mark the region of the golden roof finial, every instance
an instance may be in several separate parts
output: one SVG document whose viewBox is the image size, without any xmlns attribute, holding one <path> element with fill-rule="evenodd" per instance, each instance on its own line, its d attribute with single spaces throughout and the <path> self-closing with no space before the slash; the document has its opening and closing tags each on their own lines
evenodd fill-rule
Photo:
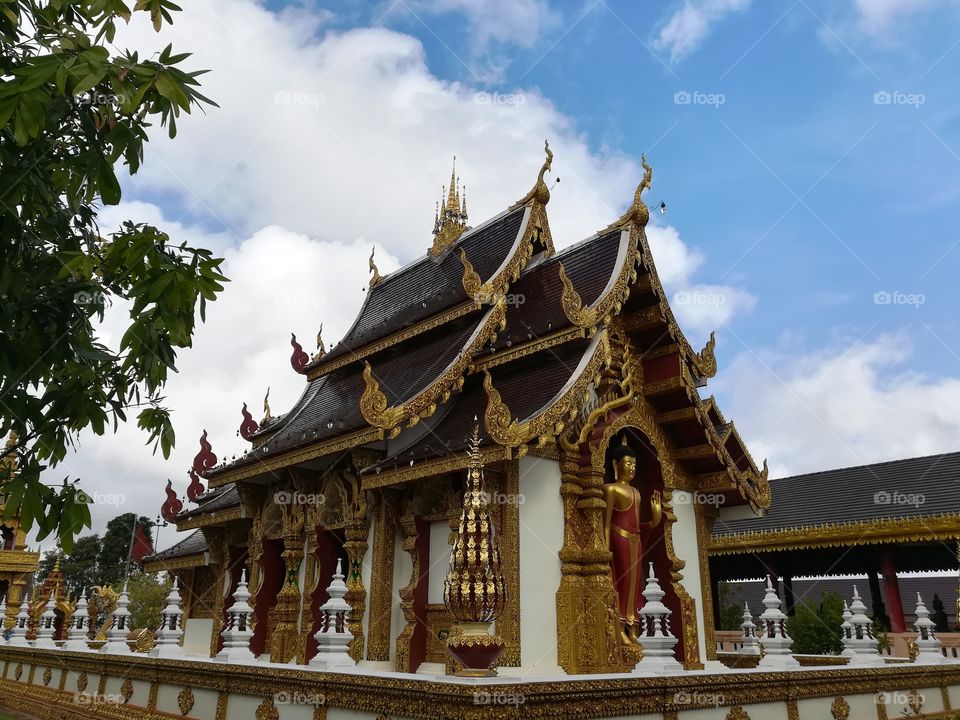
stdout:
<svg viewBox="0 0 960 720">
<path fill-rule="evenodd" d="M 373 246 L 368 262 L 369 270 L 372 275 L 369 282 L 369 288 L 372 288 L 380 282 L 382 278 L 374 260 L 375 256 L 375 246 Z"/>
<path fill-rule="evenodd" d="M 262 428 L 262 426 L 272 419 L 271 408 L 270 410 L 269 399 L 270 389 L 268 386 L 264 399 L 263 406 L 264 414 L 260 424 Z"/>
<path fill-rule="evenodd" d="M 529 203 L 535 200 L 541 205 L 545 205 L 549 202 L 550 196 L 550 191 L 545 182 L 544 177 L 546 173 L 551 171 L 552 165 L 553 153 L 549 147 L 549 141 L 545 140 L 544 147 L 545 159 L 538 174 L 537 180 L 533 188 L 519 201 L 512 206 L 515 208 Z"/>
<path fill-rule="evenodd" d="M 470 468 L 478 469 L 482 468 L 482 456 L 480 452 L 480 426 L 478 416 L 474 416 L 474 427 L 468 452 L 470 459 Z"/>
<path fill-rule="evenodd" d="M 459 204 L 456 195 L 456 188 L 458 180 L 455 169 L 456 167 L 456 157 L 453 155 L 453 164 L 451 173 L 450 184 L 448 189 L 446 209 L 450 212 L 459 213 Z"/>
<path fill-rule="evenodd" d="M 635 223 L 640 228 L 644 228 L 649 220 L 649 211 L 642 198 L 643 189 L 651 189 L 652 173 L 652 167 L 646 162 L 645 154 L 641 154 L 641 164 L 645 171 L 644 176 L 636 188 L 632 204 L 620 218 L 605 229 L 610 229 L 631 223 Z"/>
<path fill-rule="evenodd" d="M 441 200 L 435 213 L 435 220 L 433 233 L 434 239 L 432 246 L 429 251 L 430 256 L 438 256 L 453 244 L 467 227 L 465 187 L 461 196 L 460 178 L 456 175 L 455 156 L 449 186 L 442 186 Z"/>
<path fill-rule="evenodd" d="M 317 350 L 313 357 L 311 361 L 314 362 L 320 359 L 326 352 L 324 343 L 322 339 L 323 325 L 321 322 L 316 338 L 317 344 Z"/>
</svg>

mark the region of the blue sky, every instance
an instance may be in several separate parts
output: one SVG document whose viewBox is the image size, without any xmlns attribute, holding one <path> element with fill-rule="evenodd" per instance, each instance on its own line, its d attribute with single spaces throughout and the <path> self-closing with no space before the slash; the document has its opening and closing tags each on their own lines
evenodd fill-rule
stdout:
<svg viewBox="0 0 960 720">
<path fill-rule="evenodd" d="M 650 204 L 666 201 L 669 211 L 648 228 L 657 264 L 685 331 L 698 347 L 715 328 L 720 371 L 710 385 L 758 460 L 769 457 L 772 476 L 958 449 L 960 433 L 960 348 L 955 293 L 960 243 L 955 211 L 960 200 L 960 6 L 952 0 L 768 0 L 683 0 L 665 3 L 444 0 L 264 4 L 249 0 L 207 0 L 186 7 L 158 37 L 144 22 L 123 30 L 118 45 L 194 52 L 193 68 L 211 68 L 203 88 L 221 107 L 183 119 L 177 139 L 152 138 L 142 172 L 124 182 L 124 203 L 105 212 L 106 223 L 129 218 L 158 222 L 174 236 L 213 248 L 226 257 L 229 291 L 215 304 L 168 390 L 179 442 L 171 462 L 150 457 L 135 428 L 121 428 L 121 438 L 85 439 L 67 470 L 107 493 L 125 480 L 135 509 L 153 516 L 168 476 L 182 489 L 200 430 L 206 427 L 220 457 L 243 450 L 236 432 L 241 401 L 257 407 L 268 384 L 274 413 L 286 410 L 302 392 L 302 378 L 289 371 L 289 332 L 311 339 L 322 322 L 327 346 L 342 336 L 362 302 L 370 247 L 375 244 L 381 271 L 388 273 L 427 250 L 435 203 L 456 153 L 474 224 L 500 211 L 530 188 L 541 161 L 544 136 L 555 150 L 551 226 L 559 246 L 581 239 L 619 215 L 641 176 L 639 153 L 646 152 L 655 172 Z M 681 301 L 703 296 L 720 299 L 710 307 Z"/>
<path fill-rule="evenodd" d="M 462 11 L 431 12 L 402 5 L 373 4 L 367 14 L 346 14 L 342 26 L 374 20 L 416 36 L 425 47 L 428 65 L 437 76 L 509 93 L 535 87 L 571 118 L 593 148 L 612 147 L 630 155 L 646 150 L 656 168 L 654 198 L 669 202 L 669 222 L 680 229 L 685 241 L 708 255 L 701 276 L 711 282 L 737 281 L 762 301 L 734 322 L 736 332 L 746 343 L 771 343 L 787 331 L 802 349 L 816 348 L 842 337 L 907 328 L 918 349 L 911 363 L 916 370 L 953 374 L 959 369 L 955 279 L 960 260 L 960 231 L 955 218 L 960 196 L 960 53 L 956 7 L 931 2 L 904 10 L 872 33 L 852 3 L 751 2 L 714 20 L 705 36 L 681 58 L 671 58 L 670 48 L 657 45 L 658 31 L 682 5 L 675 3 L 590 2 L 560 4 L 530 46 L 494 41 L 479 54 L 470 46 L 477 31 Z M 875 292 L 923 294 L 924 304 L 877 305 Z M 676 104 L 675 93 L 721 95 L 722 104 Z M 876 104 L 875 93 L 889 93 L 891 104 Z M 500 69 L 500 77 L 489 77 L 491 65 Z"/>
</svg>

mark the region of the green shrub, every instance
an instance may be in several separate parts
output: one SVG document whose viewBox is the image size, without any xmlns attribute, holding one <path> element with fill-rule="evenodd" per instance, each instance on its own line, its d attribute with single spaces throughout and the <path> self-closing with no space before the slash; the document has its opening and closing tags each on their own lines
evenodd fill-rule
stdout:
<svg viewBox="0 0 960 720">
<path fill-rule="evenodd" d="M 843 621 L 843 598 L 837 593 L 825 593 L 819 606 L 809 601 L 800 602 L 795 607 L 795 615 L 787 620 L 787 630 L 793 641 L 793 652 L 803 654 L 838 654 L 842 651 L 841 634 L 841 625 Z"/>
</svg>

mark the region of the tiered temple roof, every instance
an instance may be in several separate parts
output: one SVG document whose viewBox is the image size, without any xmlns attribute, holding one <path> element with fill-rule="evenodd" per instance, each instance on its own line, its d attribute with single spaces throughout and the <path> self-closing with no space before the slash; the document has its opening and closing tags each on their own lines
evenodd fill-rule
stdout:
<svg viewBox="0 0 960 720">
<path fill-rule="evenodd" d="M 252 437 L 253 447 L 242 456 L 206 472 L 212 490 L 243 480 L 262 480 L 281 469 L 301 464 L 318 469 L 338 452 L 361 446 L 377 451 L 377 460 L 362 472 L 364 488 L 376 487 L 422 477 L 434 462 L 444 461 L 447 471 L 467 464 L 466 447 L 474 416 L 483 417 L 482 451 L 487 460 L 517 457 L 529 451 L 550 453 L 556 437 L 594 409 L 592 387 L 611 362 L 611 336 L 629 337 L 636 356 L 628 359 L 636 390 L 651 403 L 675 453 L 699 489 L 726 494 L 728 504 L 748 503 L 759 513 L 771 504 L 765 469 L 756 467 L 732 423 L 723 419 L 712 398 L 702 400 L 698 390 L 716 371 L 713 335 L 705 348 L 695 353 L 676 322 L 656 270 L 644 230 L 649 214 L 640 194 L 650 185 L 650 166 L 625 214 L 590 238 L 555 254 L 545 208 L 551 196 L 543 176 L 552 168 L 550 149 L 534 187 L 517 203 L 483 223 L 441 243 L 438 233 L 429 252 L 401 269 L 372 283 L 359 315 L 340 343 L 303 367 L 307 387 L 291 411 L 264 424 Z M 239 501 L 220 494 L 200 508 L 182 513 L 177 522 L 181 529 L 213 522 L 230 507 L 240 508 Z"/>
</svg>

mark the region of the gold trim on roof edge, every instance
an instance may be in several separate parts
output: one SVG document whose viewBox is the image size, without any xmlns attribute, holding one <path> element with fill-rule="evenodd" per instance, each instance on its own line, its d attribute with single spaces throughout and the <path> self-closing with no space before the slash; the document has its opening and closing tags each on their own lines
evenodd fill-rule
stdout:
<svg viewBox="0 0 960 720">
<path fill-rule="evenodd" d="M 744 532 L 712 537 L 707 549 L 710 555 L 722 555 L 752 553 L 758 550 L 791 550 L 833 546 L 861 545 L 953 539 L 960 539 L 960 513 L 934 516 L 918 516 L 900 519 L 880 518 L 872 520 Z"/>
<path fill-rule="evenodd" d="M 600 333 L 590 356 L 577 378 L 559 398 L 555 398 L 535 415 L 523 422 L 513 419 L 512 414 L 493 385 L 490 373 L 484 370 L 484 388 L 488 400 L 484 415 L 484 423 L 488 436 L 499 444 L 511 447 L 521 446 L 537 437 L 542 444 L 550 438 L 561 434 L 569 421 L 575 418 L 586 401 L 588 388 L 609 358 L 610 352 L 608 336 L 605 328 Z"/>
<path fill-rule="evenodd" d="M 239 505 L 211 513 L 194 516 L 177 522 L 176 526 L 177 532 L 198 528 L 243 518 L 243 507 Z"/>
<path fill-rule="evenodd" d="M 584 306 L 582 299 L 567 274 L 562 262 L 558 262 L 558 272 L 563 288 L 561 300 L 564 313 L 571 324 L 583 328 L 594 328 L 598 322 L 609 323 L 612 317 L 619 312 L 630 293 L 631 285 L 638 279 L 637 266 L 639 258 L 637 252 L 639 232 L 623 230 L 621 234 L 621 245 L 623 241 L 622 233 L 627 232 L 625 256 L 619 273 L 610 291 L 602 295 L 590 306 Z"/>
<path fill-rule="evenodd" d="M 490 342 L 504 327 L 506 320 L 506 300 L 500 296 L 465 346 L 460 351 L 456 357 L 435 380 L 411 399 L 396 406 L 390 406 L 387 398 L 382 391 L 369 363 L 364 361 L 363 377 L 365 386 L 359 405 L 362 416 L 371 425 L 388 431 L 405 422 L 411 426 L 434 413 L 438 405 L 446 402 L 454 389 L 461 388 L 474 356 L 482 347 Z"/>
<path fill-rule="evenodd" d="M 208 487 L 214 488 L 269 472 L 302 462 L 383 439 L 384 434 L 382 429 L 366 427 L 346 435 L 335 436 L 300 449 L 286 451 L 278 455 L 265 457 L 262 461 L 256 460 L 249 464 L 208 478 Z"/>
</svg>

